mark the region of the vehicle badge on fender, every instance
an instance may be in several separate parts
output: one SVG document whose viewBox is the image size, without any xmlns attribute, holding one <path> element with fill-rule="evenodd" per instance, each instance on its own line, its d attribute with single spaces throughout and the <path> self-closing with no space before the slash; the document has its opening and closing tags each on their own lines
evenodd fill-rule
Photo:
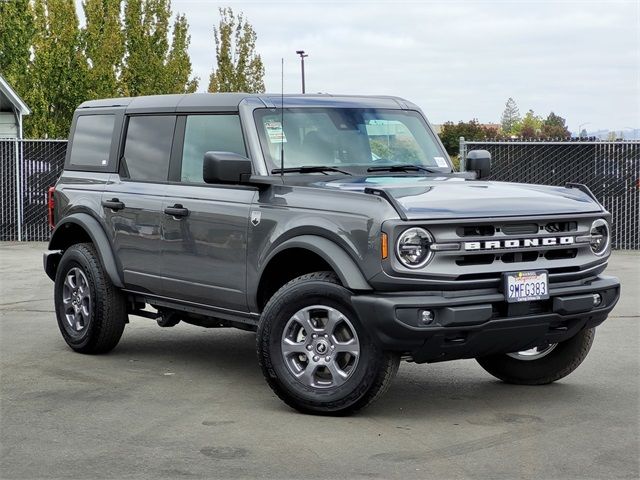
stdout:
<svg viewBox="0 0 640 480">
<path fill-rule="evenodd" d="M 255 226 L 259 225 L 259 224 L 261 220 L 261 212 L 259 211 L 252 211 L 250 220 L 252 225 Z"/>
</svg>

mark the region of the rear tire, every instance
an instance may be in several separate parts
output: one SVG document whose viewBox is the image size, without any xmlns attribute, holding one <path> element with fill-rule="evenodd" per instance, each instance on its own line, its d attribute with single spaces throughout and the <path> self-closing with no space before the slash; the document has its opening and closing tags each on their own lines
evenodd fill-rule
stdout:
<svg viewBox="0 0 640 480">
<path fill-rule="evenodd" d="M 584 329 L 569 340 L 540 349 L 539 353 L 517 354 L 500 354 L 477 358 L 478 363 L 490 374 L 507 383 L 523 385 L 536 385 L 549 384 L 570 374 L 580 365 L 587 355 L 592 345 L 595 334 L 595 329 Z"/>
<path fill-rule="evenodd" d="M 364 408 L 381 396 L 388 388 L 398 369 L 399 357 L 396 353 L 382 351 L 372 340 L 358 318 L 351 305 L 350 292 L 341 285 L 333 272 L 317 272 L 301 276 L 289 282 L 274 294 L 267 304 L 262 314 L 257 333 L 257 351 L 260 366 L 268 383 L 273 390 L 286 404 L 303 413 L 322 415 L 347 415 Z"/>
<path fill-rule="evenodd" d="M 74 244 L 64 252 L 56 273 L 54 298 L 58 325 L 65 342 L 75 351 L 87 354 L 105 353 L 113 349 L 118 343 L 122 335 L 127 319 L 126 301 L 122 293 L 113 285 L 104 269 L 94 246 L 90 243 Z"/>
</svg>

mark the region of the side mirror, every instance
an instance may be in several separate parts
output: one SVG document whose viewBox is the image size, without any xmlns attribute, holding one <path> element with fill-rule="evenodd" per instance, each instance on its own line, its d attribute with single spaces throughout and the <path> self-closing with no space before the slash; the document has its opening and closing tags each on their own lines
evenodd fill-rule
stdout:
<svg viewBox="0 0 640 480">
<path fill-rule="evenodd" d="M 251 160 L 241 155 L 230 152 L 224 152 L 210 151 L 205 153 L 203 161 L 203 179 L 205 183 L 216 183 L 239 184 L 247 181 L 252 172 L 252 164 Z"/>
<path fill-rule="evenodd" d="M 476 171 L 478 179 L 486 177 L 490 175 L 491 167 L 491 155 L 489 151 L 485 150 L 473 150 L 468 152 L 465 162 L 465 170 L 470 171 Z"/>
</svg>

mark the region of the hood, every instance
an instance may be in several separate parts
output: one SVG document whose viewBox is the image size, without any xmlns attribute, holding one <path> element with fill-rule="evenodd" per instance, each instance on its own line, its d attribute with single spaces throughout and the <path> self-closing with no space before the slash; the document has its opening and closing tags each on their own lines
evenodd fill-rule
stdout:
<svg viewBox="0 0 640 480">
<path fill-rule="evenodd" d="M 394 201 L 396 209 L 409 220 L 443 218 L 468 218 L 518 216 L 536 216 L 562 214 L 598 213 L 602 211 L 601 207 L 586 193 L 576 188 L 471 180 L 453 177 L 393 177 L 373 176 L 342 179 L 323 183 L 319 186 L 344 190 L 364 192 L 365 188 L 382 189 Z"/>
</svg>

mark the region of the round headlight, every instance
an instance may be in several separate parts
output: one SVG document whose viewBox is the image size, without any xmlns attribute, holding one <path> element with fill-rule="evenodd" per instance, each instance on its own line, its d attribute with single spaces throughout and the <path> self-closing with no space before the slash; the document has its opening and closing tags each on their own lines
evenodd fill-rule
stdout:
<svg viewBox="0 0 640 480">
<path fill-rule="evenodd" d="M 399 261 L 405 266 L 413 269 L 422 267 L 431 259 L 432 253 L 430 247 L 433 242 L 433 238 L 427 230 L 421 228 L 415 227 L 405 230 L 400 236 L 396 245 L 396 254 Z"/>
<path fill-rule="evenodd" d="M 593 253 L 600 256 L 606 253 L 608 249 L 610 241 L 610 232 L 608 223 L 603 219 L 597 219 L 592 224 L 590 232 L 591 239 L 590 242 L 590 246 Z"/>
</svg>

